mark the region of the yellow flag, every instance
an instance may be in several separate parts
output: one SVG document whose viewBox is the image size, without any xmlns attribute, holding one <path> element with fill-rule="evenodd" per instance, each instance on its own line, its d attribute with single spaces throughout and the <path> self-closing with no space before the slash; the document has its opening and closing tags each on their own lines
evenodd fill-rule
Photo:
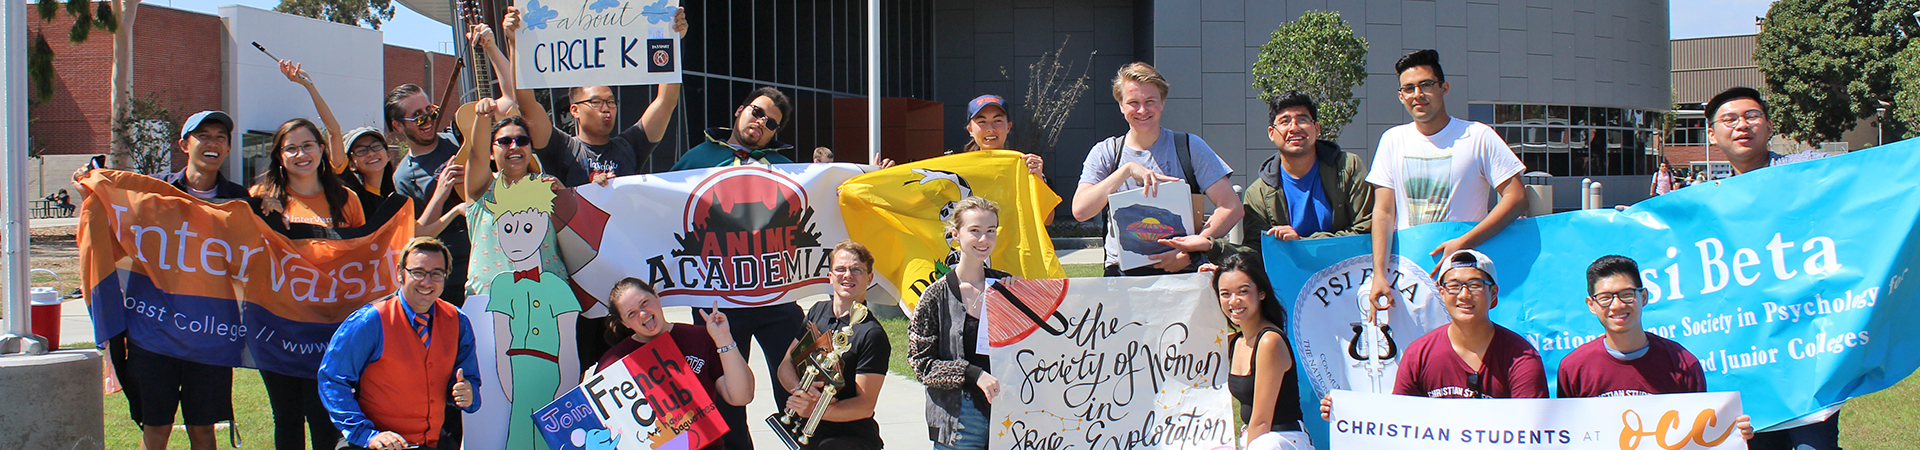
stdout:
<svg viewBox="0 0 1920 450">
<path fill-rule="evenodd" d="M 983 197 L 998 204 L 1000 227 L 996 249 L 990 256 L 989 266 L 1023 278 L 1062 278 L 1066 277 L 1045 228 L 1046 218 L 1062 200 L 1040 178 L 1029 173 L 1018 151 L 984 150 L 944 156 L 897 166 L 851 178 L 840 187 L 839 199 L 848 234 L 876 254 L 875 268 L 884 285 L 902 301 L 902 309 L 911 315 L 924 288 L 952 269 L 946 264 L 953 247 L 946 238 L 943 217 L 949 205 L 970 195 Z"/>
</svg>

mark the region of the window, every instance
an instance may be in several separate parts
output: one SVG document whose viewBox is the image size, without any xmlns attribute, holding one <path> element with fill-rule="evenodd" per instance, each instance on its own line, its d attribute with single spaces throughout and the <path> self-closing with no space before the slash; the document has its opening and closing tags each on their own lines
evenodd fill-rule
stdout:
<svg viewBox="0 0 1920 450">
<path fill-rule="evenodd" d="M 1530 170 L 1544 171 L 1556 176 L 1650 175 L 1659 151 L 1651 144 L 1650 138 L 1665 111 L 1573 105 L 1484 103 L 1470 105 L 1469 110 L 1476 119 L 1490 125 Z M 1693 142 L 1705 143 L 1704 118 L 1678 119 L 1668 145 L 1688 145 Z"/>
</svg>

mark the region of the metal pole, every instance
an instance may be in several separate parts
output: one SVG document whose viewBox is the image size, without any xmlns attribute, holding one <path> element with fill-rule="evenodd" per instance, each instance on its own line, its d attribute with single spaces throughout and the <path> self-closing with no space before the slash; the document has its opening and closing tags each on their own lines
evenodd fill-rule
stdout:
<svg viewBox="0 0 1920 450">
<path fill-rule="evenodd" d="M 868 9 L 868 125 L 869 131 L 868 142 L 869 164 L 879 164 L 881 157 L 881 87 L 880 7 L 880 0 L 868 0 Z"/>
<path fill-rule="evenodd" d="M 6 285 L 3 292 L 5 304 L 6 334 L 0 336 L 0 355 L 35 355 L 47 353 L 47 343 L 44 338 L 32 334 L 30 329 L 31 317 L 29 298 L 27 235 L 29 226 L 26 207 L 27 109 L 26 48 L 27 44 L 26 11 L 25 1 L 8 1 L 0 10 L 0 49 L 4 49 L 4 69 L 0 69 L 0 134 L 4 139 L 0 144 L 4 151 L 4 158 L 0 158 L 0 173 L 4 173 L 4 218 L 0 225 L 0 233 L 4 233 L 4 265 Z"/>
</svg>

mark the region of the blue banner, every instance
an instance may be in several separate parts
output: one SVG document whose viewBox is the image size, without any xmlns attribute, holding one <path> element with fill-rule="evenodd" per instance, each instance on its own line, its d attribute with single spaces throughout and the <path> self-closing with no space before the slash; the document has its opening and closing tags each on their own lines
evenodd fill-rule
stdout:
<svg viewBox="0 0 1920 450">
<path fill-rule="evenodd" d="M 1490 311 L 1493 321 L 1529 339 L 1539 351 L 1552 383 L 1560 360 L 1576 347 L 1605 333 L 1586 305 L 1585 269 L 1599 256 L 1618 254 L 1637 260 L 1649 296 L 1642 322 L 1648 331 L 1681 343 L 1701 361 L 1709 391 L 1738 391 L 1756 429 L 1780 429 L 1826 418 L 1848 399 L 1893 386 L 1920 366 L 1920 329 L 1906 322 L 1920 314 L 1914 283 L 1902 283 L 1919 260 L 1914 234 L 1920 211 L 1920 140 L 1909 140 L 1862 152 L 1769 168 L 1648 199 L 1625 210 L 1586 210 L 1518 220 L 1479 248 L 1496 262 L 1499 304 Z M 1355 300 L 1371 280 L 1370 236 L 1287 242 L 1266 238 L 1263 254 L 1277 294 L 1289 308 L 1291 328 L 1302 394 L 1301 405 L 1317 442 L 1325 442 L 1327 428 L 1317 415 L 1319 396 L 1330 388 L 1351 389 L 1368 381 L 1348 379 L 1367 363 L 1344 355 L 1349 342 L 1363 340 L 1358 327 L 1346 332 L 1349 323 L 1364 320 Z M 1396 270 L 1391 282 L 1410 299 L 1395 307 L 1388 339 L 1401 347 L 1447 319 L 1441 308 L 1428 308 L 1432 284 L 1423 270 Z M 1395 236 L 1396 267 L 1427 269 L 1438 262 L 1430 250 L 1470 229 L 1472 223 L 1438 223 L 1403 230 Z M 1314 322 L 1337 324 L 1339 330 L 1312 332 Z"/>
</svg>

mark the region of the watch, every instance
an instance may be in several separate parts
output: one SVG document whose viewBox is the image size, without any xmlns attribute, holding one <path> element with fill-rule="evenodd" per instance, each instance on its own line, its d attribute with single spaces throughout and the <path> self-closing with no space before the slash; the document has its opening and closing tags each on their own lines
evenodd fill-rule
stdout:
<svg viewBox="0 0 1920 450">
<path fill-rule="evenodd" d="M 726 346 L 717 348 L 716 351 L 717 354 L 724 354 L 732 351 L 738 348 L 737 342 Z"/>
</svg>

